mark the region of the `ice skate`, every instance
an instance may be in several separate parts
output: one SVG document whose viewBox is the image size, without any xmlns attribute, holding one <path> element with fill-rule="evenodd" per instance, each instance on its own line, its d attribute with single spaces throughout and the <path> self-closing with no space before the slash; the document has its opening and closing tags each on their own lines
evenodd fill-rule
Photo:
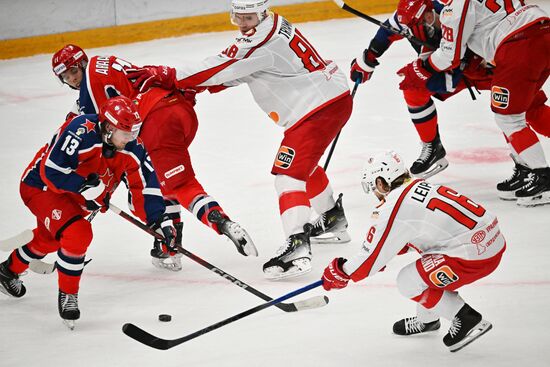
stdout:
<svg viewBox="0 0 550 367">
<path fill-rule="evenodd" d="M 439 135 L 438 133 L 433 141 L 426 143 L 422 143 L 422 150 L 419 157 L 412 165 L 410 169 L 411 174 L 417 177 L 424 179 L 431 177 L 447 168 L 449 164 L 445 158 L 446 152 L 440 141 Z"/>
<path fill-rule="evenodd" d="M 448 347 L 451 352 L 456 352 L 468 345 L 487 332 L 492 328 L 492 324 L 489 322 L 483 319 L 481 315 L 467 304 L 465 304 L 459 311 L 453 319 L 448 333 L 444 336 L 443 340 L 444 344 Z"/>
<path fill-rule="evenodd" d="M 550 168 L 546 167 L 532 170 L 529 175 L 527 184 L 515 192 L 517 199 L 517 205 L 525 207 L 530 207 L 548 204 L 550 204 Z"/>
<path fill-rule="evenodd" d="M 60 290 L 58 296 L 58 307 L 59 313 L 62 319 L 64 324 L 71 330 L 73 330 L 75 326 L 75 321 L 80 318 L 80 312 L 78 308 L 78 294 L 68 294 Z"/>
<path fill-rule="evenodd" d="M 393 325 L 393 333 L 397 335 L 407 336 L 412 335 L 434 331 L 438 330 L 441 326 L 439 319 L 432 322 L 426 323 L 420 322 L 416 316 L 415 316 L 409 318 L 405 318 L 398 321 Z"/>
<path fill-rule="evenodd" d="M 344 211 L 342 203 L 342 198 L 343 194 L 340 194 L 333 208 L 323 213 L 314 221 L 310 239 L 312 244 L 337 243 L 345 243 L 350 242 L 351 239 L 347 231 L 348 223 Z"/>
<path fill-rule="evenodd" d="M 311 271 L 311 250 L 309 238 L 312 225 L 308 223 L 304 227 L 304 232 L 292 235 L 286 240 L 285 244 L 278 249 L 275 256 L 263 265 L 263 271 L 267 279 L 276 280 L 299 276 Z"/>
<path fill-rule="evenodd" d="M 174 255 L 170 255 L 170 253 L 162 251 L 162 244 L 156 238 L 153 247 L 151 250 L 150 254 L 152 258 L 152 263 L 156 268 L 172 271 L 182 271 L 181 259 L 182 255 L 181 253 L 177 253 Z M 176 229 L 176 233 L 175 244 L 180 247 L 182 243 L 183 223 L 174 223 L 174 228 Z"/>
<path fill-rule="evenodd" d="M 9 270 L 9 264 L 7 260 L 0 264 L 0 291 L 5 294 L 12 297 L 19 298 L 25 295 L 26 289 L 18 275 Z"/>
<path fill-rule="evenodd" d="M 244 228 L 243 228 L 237 223 L 232 221 L 225 217 L 217 210 L 212 210 L 208 215 L 208 220 L 213 223 L 218 225 L 219 230 L 232 241 L 236 247 L 238 252 L 245 256 L 258 256 L 258 252 L 251 238 Z"/>
<path fill-rule="evenodd" d="M 517 200 L 516 192 L 523 187 L 529 182 L 529 175 L 531 171 L 528 167 L 518 163 L 513 156 L 511 156 L 515 163 L 514 171 L 511 177 L 497 184 L 497 189 L 499 198 L 503 200 Z"/>
</svg>

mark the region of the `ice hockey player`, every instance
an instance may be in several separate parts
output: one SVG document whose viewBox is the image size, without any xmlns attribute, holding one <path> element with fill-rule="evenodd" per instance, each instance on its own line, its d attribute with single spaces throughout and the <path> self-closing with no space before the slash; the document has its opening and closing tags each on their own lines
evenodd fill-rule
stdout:
<svg viewBox="0 0 550 367">
<path fill-rule="evenodd" d="M 143 93 L 136 91 L 126 77 L 126 69 L 137 69 L 134 65 L 115 56 L 93 56 L 85 64 L 78 60 L 79 53 L 75 54 L 74 50 L 81 50 L 78 46 L 68 45 L 55 54 L 52 60 L 53 69 L 58 76 L 72 87 L 79 89 L 79 108 L 81 113 L 95 113 L 97 106 L 107 99 L 121 94 L 133 99 L 144 122 L 140 135 L 148 151 L 158 176 L 162 191 L 166 200 L 167 212 L 171 215 L 178 233 L 177 244 L 181 246 L 183 224 L 180 218 L 180 204 L 190 211 L 200 221 L 218 233 L 226 235 L 235 245 L 239 253 L 245 256 L 257 256 L 257 251 L 252 240 L 246 231 L 237 223 L 230 220 L 216 200 L 206 193 L 201 184 L 196 179 L 188 149 L 194 138 L 199 124 L 194 109 L 194 91 L 188 90 L 184 92 L 172 89 L 153 88 Z M 157 267 L 175 271 L 181 270 L 181 254 L 166 252 L 166 247 L 155 240 L 151 253 L 153 265 Z M 72 68 L 80 68 L 79 78 L 70 79 Z"/>
<path fill-rule="evenodd" d="M 248 85 L 256 102 L 275 123 L 286 130 L 272 168 L 286 240 L 273 258 L 264 264 L 263 269 L 267 279 L 278 279 L 301 275 L 311 270 L 311 255 L 310 238 L 323 237 L 323 242 L 337 242 L 350 241 L 346 231 L 347 223 L 340 198 L 335 201 L 327 176 L 318 163 L 324 151 L 347 121 L 352 111 L 352 100 L 345 76 L 334 62 L 323 59 L 299 30 L 280 15 L 269 12 L 269 0 L 232 0 L 230 14 L 232 23 L 239 27 L 240 31 L 232 45 L 218 55 L 207 58 L 201 62 L 186 62 L 176 69 L 164 66 L 144 68 L 128 75 L 142 91 L 154 85 L 170 88 L 208 87 L 210 91 L 218 91 L 244 83 Z M 312 228 L 308 224 L 311 214 L 311 205 L 320 216 Z"/>
<path fill-rule="evenodd" d="M 400 85 L 400 89 L 413 89 L 424 88 L 432 75 L 458 66 L 467 48 L 486 60 L 493 60 L 496 65 L 491 82 L 491 108 L 494 113 L 496 122 L 507 138 L 516 162 L 516 170 L 512 178 L 498 184 L 497 189 L 501 197 L 506 195 L 517 200 L 519 206 L 532 206 L 550 203 L 550 170 L 544 152 L 537 136 L 526 124 L 526 113 L 536 99 L 550 72 L 550 18 L 541 8 L 534 4 L 525 4 L 520 0 L 511 0 L 504 6 L 488 1 L 453 0 L 441 2 L 446 4 L 442 10 L 440 18 L 442 33 L 440 46 L 425 59 L 419 58 L 399 71 L 404 78 Z M 550 110 L 547 105 L 537 117 L 547 125 L 550 117 Z"/>
<path fill-rule="evenodd" d="M 401 158 L 394 151 L 387 151 L 368 159 L 363 171 L 362 184 L 365 192 L 375 194 L 381 203 L 372 214 L 372 224 L 358 254 L 349 260 L 341 257 L 334 259 L 324 271 L 322 279 L 325 290 L 345 288 L 351 278 L 355 283 L 382 270 L 392 258 L 408 251 L 415 251 L 420 254 L 420 258 L 401 269 L 397 278 L 397 286 L 401 294 L 417 303 L 417 315 L 396 322 L 393 327 L 393 333 L 407 336 L 436 330 L 440 328 L 440 316 L 451 321 L 451 325 L 442 342 L 453 352 L 458 351 L 491 329 L 492 325 L 458 295 L 457 289 L 487 276 L 497 268 L 506 247 L 505 239 L 500 231 L 497 218 L 480 205 L 448 187 L 432 184 L 420 179 L 412 180 Z"/>
<path fill-rule="evenodd" d="M 149 158 L 138 136 L 142 122 L 133 102 L 124 96 L 107 100 L 101 107 L 99 114 L 80 115 L 66 121 L 44 147 L 40 149 L 23 174 L 20 186 L 22 200 L 36 218 L 37 225 L 33 232 L 33 240 L 12 252 L 6 261 L 0 264 L 0 291 L 8 295 L 19 298 L 25 295 L 26 289 L 19 277 L 28 268 L 30 261 L 43 258 L 49 253 L 57 252 L 56 267 L 59 287 L 58 302 L 60 316 L 71 329 L 80 315 L 78 304 L 79 285 L 85 262 L 86 251 L 93 238 L 91 223 L 84 218 L 92 212 L 105 211 L 108 207 L 111 194 L 122 181 L 129 188 L 129 207 L 135 215 L 165 237 L 167 246 L 173 249 L 176 232 L 167 214 L 156 175 L 149 163 Z"/>
</svg>

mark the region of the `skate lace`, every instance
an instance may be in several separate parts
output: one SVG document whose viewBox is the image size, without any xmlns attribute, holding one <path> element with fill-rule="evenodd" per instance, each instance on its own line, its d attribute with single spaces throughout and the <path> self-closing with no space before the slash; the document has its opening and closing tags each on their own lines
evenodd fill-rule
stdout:
<svg viewBox="0 0 550 367">
<path fill-rule="evenodd" d="M 313 224 L 313 229 L 321 229 L 323 232 L 325 229 L 325 224 L 326 214 L 324 213 L 317 218 Z"/>
<path fill-rule="evenodd" d="M 430 157 L 433 151 L 433 147 L 431 143 L 423 143 L 421 153 L 417 161 L 427 161 Z"/>
<path fill-rule="evenodd" d="M 461 328 L 461 321 L 458 317 L 454 317 L 454 318 L 452 321 L 452 323 L 449 329 L 449 335 L 453 338 L 457 335 Z"/>
<path fill-rule="evenodd" d="M 525 180 L 525 185 L 522 186 L 522 189 L 525 188 L 532 186 L 537 180 L 537 176 L 532 172 L 530 172 Z"/>
<path fill-rule="evenodd" d="M 63 298 L 62 305 L 62 309 L 65 311 L 78 311 L 78 295 L 74 294 L 65 294 Z"/>
<path fill-rule="evenodd" d="M 406 318 L 405 321 L 405 328 L 406 334 L 419 333 L 420 333 L 424 330 L 425 326 L 425 324 L 421 322 L 416 318 L 418 317 L 413 317 L 411 318 Z"/>
<path fill-rule="evenodd" d="M 10 288 L 18 293 L 20 293 L 23 285 L 23 283 L 20 279 L 16 278 L 17 279 L 14 279 L 9 282 L 9 286 Z"/>
</svg>

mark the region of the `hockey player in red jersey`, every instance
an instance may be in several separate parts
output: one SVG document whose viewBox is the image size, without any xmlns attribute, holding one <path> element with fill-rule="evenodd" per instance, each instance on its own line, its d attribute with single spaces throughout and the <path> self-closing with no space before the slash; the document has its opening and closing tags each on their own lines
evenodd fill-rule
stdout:
<svg viewBox="0 0 550 367">
<path fill-rule="evenodd" d="M 425 88 L 432 75 L 458 66 L 468 47 L 483 59 L 494 61 L 496 66 L 491 82 L 491 108 L 495 115 L 495 120 L 507 139 L 516 163 L 516 170 L 511 178 L 498 184 L 497 189 L 502 198 L 516 199 L 519 206 L 532 206 L 550 203 L 550 170 L 544 152 L 537 136 L 526 124 L 526 113 L 534 103 L 540 102 L 540 91 L 550 73 L 550 18 L 541 8 L 533 4 L 526 5 L 520 0 L 511 0 L 503 6 L 493 1 L 452 0 L 454 1 L 440 1 L 445 4 L 440 17 L 442 37 L 439 47 L 425 59 L 419 58 L 398 71 L 404 78 L 400 85 L 401 90 Z M 536 120 L 537 124 L 549 125 L 550 109 L 543 101 L 529 117 Z M 424 0 L 409 0 L 415 2 Z"/>
<path fill-rule="evenodd" d="M 452 322 L 449 331 L 442 340 L 451 352 L 456 352 L 491 329 L 492 325 L 459 296 L 457 289 L 487 276 L 497 268 L 506 247 L 505 240 L 500 230 L 497 217 L 465 196 L 448 187 L 432 184 L 420 179 L 412 180 L 402 160 L 394 151 L 379 153 L 368 160 L 363 171 L 362 186 L 367 193 L 373 192 L 381 202 L 372 214 L 370 227 L 359 253 L 350 259 L 335 258 L 323 272 L 323 288 L 327 290 L 345 288 L 350 280 L 357 282 L 383 270 L 391 259 L 397 255 L 412 251 L 419 252 L 420 258 L 401 269 L 397 278 L 397 286 L 401 294 L 417 303 L 417 315 L 397 321 L 393 327 L 393 332 L 399 335 L 412 335 L 440 329 L 440 316 Z"/>
<path fill-rule="evenodd" d="M 142 122 L 132 101 L 125 97 L 116 97 L 103 103 L 99 115 L 93 114 L 77 116 L 66 121 L 53 137 L 50 142 L 40 149 L 23 174 L 19 190 L 23 201 L 37 219 L 32 241 L 13 251 L 7 260 L 0 264 L 0 291 L 16 298 L 24 296 L 27 290 L 18 276 L 28 269 L 30 261 L 44 258 L 46 254 L 56 252 L 58 257 L 56 264 L 59 288 L 58 304 L 60 316 L 70 328 L 74 328 L 74 320 L 79 319 L 78 296 L 81 276 L 84 268 L 86 251 L 93 238 L 91 223 L 84 218 L 92 212 L 104 211 L 108 208 L 110 196 L 122 180 L 129 189 L 129 206 L 134 214 L 165 237 L 167 246 L 174 250 L 175 230 L 165 208 L 158 181 L 142 142 L 137 138 Z"/>
<path fill-rule="evenodd" d="M 271 13 L 268 8 L 268 0 L 231 0 L 231 19 L 240 31 L 233 44 L 218 55 L 207 58 L 199 63 L 186 62 L 176 69 L 165 67 L 148 67 L 128 73 L 128 77 L 136 80 L 135 84 L 142 92 L 155 85 L 166 87 L 203 87 L 218 91 L 244 83 L 248 85 L 257 103 L 274 122 L 286 130 L 272 167 L 286 241 L 274 258 L 264 264 L 263 269 L 267 278 L 276 279 L 300 275 L 311 270 L 311 252 L 310 241 L 325 235 L 332 236 L 328 241 L 341 242 L 350 240 L 346 231 L 347 223 L 340 199 L 334 200 L 328 178 L 318 162 L 327 147 L 347 121 L 352 111 L 352 100 L 345 76 L 334 62 L 323 59 L 299 30 L 280 15 Z M 311 214 L 311 205 L 320 216 L 312 228 L 308 224 Z"/>
<path fill-rule="evenodd" d="M 206 193 L 201 184 L 196 179 L 188 149 L 194 138 L 199 124 L 194 109 L 194 91 L 182 91 L 171 89 L 153 88 L 141 93 L 134 89 L 126 77 L 126 69 L 137 69 L 134 65 L 115 56 L 94 56 L 84 65 L 75 63 L 76 59 L 66 47 L 55 54 L 52 62 L 54 70 L 63 79 L 62 73 L 74 66 L 82 68 L 81 80 L 77 81 L 80 93 L 78 103 L 80 113 L 93 113 L 102 102 L 117 95 L 123 95 L 133 99 L 144 122 L 140 135 L 148 151 L 158 176 L 162 191 L 166 200 L 167 210 L 173 217 L 180 242 L 183 225 L 180 221 L 180 203 L 202 222 L 218 233 L 226 235 L 235 245 L 239 253 L 245 256 L 257 256 L 257 251 L 248 233 L 237 223 L 230 220 L 216 200 Z M 158 267 L 176 271 L 181 269 L 180 254 L 169 254 L 162 250 L 156 239 L 151 253 L 153 264 Z M 56 63 L 56 54 L 65 54 L 69 57 L 59 58 Z M 58 63 L 66 63 L 66 68 L 60 67 Z"/>
</svg>

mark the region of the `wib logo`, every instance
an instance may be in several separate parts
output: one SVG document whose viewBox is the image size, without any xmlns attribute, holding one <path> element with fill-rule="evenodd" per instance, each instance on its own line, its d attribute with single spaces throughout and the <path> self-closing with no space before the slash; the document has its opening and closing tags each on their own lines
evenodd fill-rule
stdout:
<svg viewBox="0 0 550 367">
<path fill-rule="evenodd" d="M 429 274 L 429 278 L 433 284 L 440 288 L 446 287 L 450 284 L 459 280 L 459 278 L 448 265 L 445 265 Z"/>
<path fill-rule="evenodd" d="M 495 86 L 493 86 L 491 90 L 491 103 L 494 108 L 505 109 L 509 106 L 510 97 L 510 93 L 509 90 L 503 87 Z"/>
</svg>

